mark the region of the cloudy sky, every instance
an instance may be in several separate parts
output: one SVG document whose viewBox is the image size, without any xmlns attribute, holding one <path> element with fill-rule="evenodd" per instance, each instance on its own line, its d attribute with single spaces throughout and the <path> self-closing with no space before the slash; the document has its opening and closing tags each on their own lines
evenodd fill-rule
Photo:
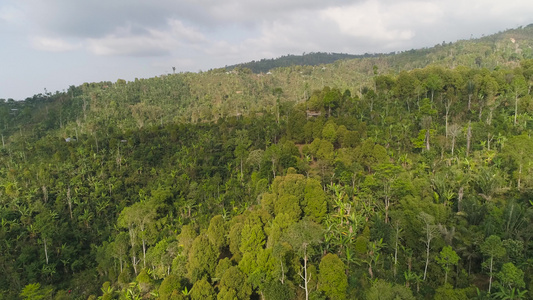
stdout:
<svg viewBox="0 0 533 300">
<path fill-rule="evenodd" d="M 115 81 L 119 78 L 130 80 L 151 77 L 172 72 L 173 65 L 179 71 L 199 71 L 264 58 L 273 58 L 288 54 L 301 54 L 305 52 L 340 52 L 353 54 L 390 52 L 422 47 L 430 47 L 438 43 L 467 39 L 533 23 L 533 6 L 529 0 L 273 0 L 84 0 L 0 0 L 0 98 L 23 99 L 38 93 L 61 91 L 72 85 L 79 85 L 84 82 Z"/>
</svg>

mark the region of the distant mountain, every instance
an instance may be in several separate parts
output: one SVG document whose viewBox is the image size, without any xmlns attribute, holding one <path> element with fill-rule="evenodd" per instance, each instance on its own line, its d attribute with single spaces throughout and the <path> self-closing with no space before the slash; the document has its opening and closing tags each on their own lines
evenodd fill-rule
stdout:
<svg viewBox="0 0 533 300">
<path fill-rule="evenodd" d="M 338 53 L 312 52 L 310 53 L 304 53 L 301 55 L 288 55 L 273 59 L 262 59 L 259 61 L 254 61 L 228 66 L 225 68 L 228 70 L 233 70 L 237 68 L 248 68 L 254 73 L 266 73 L 275 68 L 295 66 L 314 66 L 324 64 L 330 64 L 336 61 L 360 58 L 367 58 L 381 56 L 384 54 L 370 54 L 366 53 L 362 55 L 358 55 Z"/>
</svg>

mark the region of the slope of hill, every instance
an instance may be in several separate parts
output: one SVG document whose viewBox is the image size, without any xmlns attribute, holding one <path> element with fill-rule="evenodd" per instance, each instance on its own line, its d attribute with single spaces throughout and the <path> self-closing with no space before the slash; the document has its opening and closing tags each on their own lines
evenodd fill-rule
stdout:
<svg viewBox="0 0 533 300">
<path fill-rule="evenodd" d="M 397 54 L 337 61 L 332 64 L 316 66 L 300 65 L 272 69 L 270 74 L 259 74 L 249 73 L 244 69 L 233 70 L 219 69 L 198 73 L 184 73 L 137 80 L 127 83 L 121 79 L 116 82 L 89 83 L 77 87 L 71 86 L 67 92 L 44 95 L 40 94 L 21 102 L 4 103 L 0 105 L 0 116 L 3 122 L 1 132 L 6 142 L 13 132 L 39 134 L 48 129 L 70 129 L 61 131 L 60 135 L 72 135 L 75 130 L 87 132 L 104 124 L 111 124 L 121 130 L 139 128 L 149 124 L 183 121 L 193 122 L 215 120 L 222 117 L 273 111 L 278 97 L 282 103 L 296 103 L 305 100 L 313 90 L 328 86 L 343 90 L 348 89 L 357 95 L 366 86 L 372 87 L 375 74 L 397 74 L 401 71 L 433 65 L 449 68 L 464 66 L 475 69 L 484 68 L 488 69 L 517 67 L 520 60 L 533 58 L 533 25 L 525 27 L 506 31 L 482 38 L 435 46 L 431 48 L 407 51 Z M 277 88 L 281 89 L 279 96 L 272 93 Z M 300 58 L 316 57 L 310 54 Z"/>
<path fill-rule="evenodd" d="M 397 74 L 401 71 L 433 65 L 452 69 L 459 66 L 466 66 L 473 69 L 486 68 L 490 70 L 497 68 L 510 68 L 518 66 L 520 60 L 533 58 L 533 26 L 521 27 L 478 39 L 468 40 L 390 55 L 336 61 L 332 64 L 316 66 L 294 66 L 272 69 L 270 74 L 247 73 L 246 69 L 233 70 L 219 69 L 198 73 L 184 73 L 137 80 L 127 83 L 121 79 L 115 82 L 88 83 L 77 87 L 71 86 L 67 92 L 44 95 L 40 94 L 21 102 L 4 103 L 0 105 L 0 119 L 4 122 L 1 131 L 6 143 L 13 132 L 39 134 L 48 129 L 63 129 L 59 135 L 72 135 L 75 130 L 87 132 L 104 124 L 111 124 L 120 130 L 139 128 L 149 124 L 183 121 L 193 122 L 215 120 L 221 117 L 260 113 L 274 110 L 278 96 L 281 103 L 296 103 L 305 100 L 313 90 L 328 86 L 343 90 L 348 89 L 357 95 L 366 86 L 373 87 L 373 76 L 381 74 Z M 273 93 L 274 89 L 282 90 L 277 96 Z"/>
<path fill-rule="evenodd" d="M 2 143 L 0 150 L 0 273 L 0 299 L 263 299 L 428 299 L 523 298 L 533 287 L 533 211 L 530 200 L 533 192 L 533 92 L 532 25 L 488 37 L 385 56 L 347 60 L 319 66 L 295 66 L 273 69 L 270 74 L 255 74 L 244 68 L 172 75 L 132 81 L 102 82 L 69 87 L 68 92 L 34 96 L 22 102 L 0 103 Z"/>
</svg>

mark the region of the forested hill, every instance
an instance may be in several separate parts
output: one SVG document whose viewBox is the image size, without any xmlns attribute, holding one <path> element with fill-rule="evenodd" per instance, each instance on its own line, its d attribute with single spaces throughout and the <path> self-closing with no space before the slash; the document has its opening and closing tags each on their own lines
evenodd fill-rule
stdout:
<svg viewBox="0 0 533 300">
<path fill-rule="evenodd" d="M 276 101 L 282 106 L 289 106 L 307 99 L 313 90 L 328 86 L 343 90 L 348 89 L 359 96 L 365 87 L 375 88 L 373 79 L 377 75 L 396 75 L 401 71 L 407 71 L 431 65 L 448 69 L 455 69 L 461 65 L 475 70 L 484 69 L 491 70 L 518 67 L 520 60 L 533 58 L 533 25 L 525 27 L 506 31 L 479 39 L 463 40 L 452 43 L 443 43 L 430 48 L 406 51 L 398 54 L 338 61 L 320 66 L 299 65 L 273 69 L 268 73 L 256 74 L 245 68 L 237 68 L 230 71 L 224 68 L 197 73 L 183 73 L 136 80 L 129 82 L 120 79 L 114 82 L 87 83 L 80 86 L 71 86 L 62 92 L 39 94 L 22 101 L 0 99 L 0 131 L 5 143 L 10 142 L 12 133 L 25 134 L 26 141 L 30 135 L 37 137 L 53 132 L 63 137 L 82 132 L 101 130 L 110 125 L 121 130 L 140 128 L 144 126 L 172 122 L 196 122 L 215 121 L 219 118 L 246 114 L 250 115 L 274 111 Z"/>
<path fill-rule="evenodd" d="M 357 55 L 338 53 L 329 53 L 317 52 L 315 53 L 305 53 L 301 55 L 288 55 L 273 59 L 262 59 L 259 61 L 255 61 L 224 67 L 228 70 L 233 70 L 237 68 L 246 68 L 250 70 L 254 73 L 266 73 L 275 68 L 289 67 L 298 65 L 301 66 L 315 66 L 323 64 L 330 64 L 336 62 L 334 61 L 361 58 L 376 57 L 381 55 L 377 54 L 371 54 Z"/>
<path fill-rule="evenodd" d="M 491 69 L 501 63 L 520 59 L 522 57 L 529 57 L 533 55 L 531 39 L 533 23 L 523 28 L 508 30 L 482 38 L 458 41 L 454 43 L 445 41 L 430 48 L 414 49 L 405 52 L 352 54 L 318 52 L 314 53 L 305 53 L 301 55 L 288 55 L 273 59 L 265 59 L 224 67 L 228 70 L 233 70 L 237 68 L 245 68 L 254 73 L 266 73 L 273 69 L 278 68 L 297 66 L 315 66 L 334 63 L 339 60 L 371 58 L 386 58 L 390 61 L 400 61 L 393 67 L 402 69 L 420 67 L 433 63 L 441 64 L 445 63 L 450 67 L 457 65 L 470 65 L 475 64 L 479 67 L 483 66 Z"/>
<path fill-rule="evenodd" d="M 330 65 L 277 68 L 269 74 L 255 74 L 242 68 L 231 71 L 223 69 L 117 82 L 89 83 L 53 94 L 37 95 L 22 102 L 8 101 L 0 104 L 1 135 L 0 165 L 0 299 L 529 299 L 533 290 L 533 138 L 533 86 L 532 25 L 476 40 L 464 41 L 382 57 L 338 61 Z"/>
</svg>

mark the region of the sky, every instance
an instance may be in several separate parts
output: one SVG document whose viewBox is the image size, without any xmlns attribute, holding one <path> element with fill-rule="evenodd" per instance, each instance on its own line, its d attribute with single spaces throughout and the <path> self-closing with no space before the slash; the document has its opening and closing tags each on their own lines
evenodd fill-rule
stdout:
<svg viewBox="0 0 533 300">
<path fill-rule="evenodd" d="M 331 52 L 355 54 L 374 53 L 386 53 L 433 46 L 438 43 L 474 38 L 533 23 L 533 6 L 529 0 L 291 0 L 48 0 L 0 0 L 0 98 L 21 100 L 39 93 L 60 91 L 88 82 L 113 81 L 120 79 L 148 78 L 173 72 L 172 67 L 178 72 L 197 72 L 264 58 L 274 58 L 289 54 L 299 55 L 305 52 Z"/>
</svg>

